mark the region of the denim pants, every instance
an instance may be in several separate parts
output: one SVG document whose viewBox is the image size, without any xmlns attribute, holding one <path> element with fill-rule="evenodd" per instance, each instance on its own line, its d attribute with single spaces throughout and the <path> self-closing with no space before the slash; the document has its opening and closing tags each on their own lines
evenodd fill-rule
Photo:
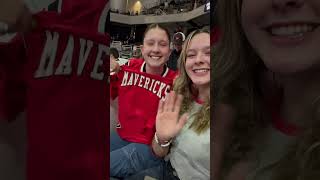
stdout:
<svg viewBox="0 0 320 180">
<path fill-rule="evenodd" d="M 147 169 L 136 174 L 132 176 L 126 178 L 123 180 L 142 180 L 147 176 L 148 176 L 157 180 L 179 180 L 177 174 L 174 169 L 171 165 L 170 161 L 163 161 L 160 165 L 152 168 Z"/>
<path fill-rule="evenodd" d="M 124 178 L 135 174 L 146 169 L 153 168 L 151 167 L 159 166 L 163 160 L 163 159 L 156 157 L 153 153 L 150 146 L 145 144 L 136 143 L 132 143 L 124 140 L 120 138 L 117 132 L 111 133 L 110 146 L 110 176 L 113 177 Z"/>
</svg>

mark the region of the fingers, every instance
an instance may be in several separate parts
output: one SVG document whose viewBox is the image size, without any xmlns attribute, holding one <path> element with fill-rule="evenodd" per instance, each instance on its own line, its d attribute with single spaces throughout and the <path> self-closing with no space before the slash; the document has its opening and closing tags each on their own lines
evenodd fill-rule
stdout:
<svg viewBox="0 0 320 180">
<path fill-rule="evenodd" d="M 188 119 L 188 113 L 184 113 L 180 118 L 178 124 L 178 126 L 179 130 L 183 128 L 186 123 Z"/>
<path fill-rule="evenodd" d="M 175 99 L 175 92 L 173 91 L 171 91 L 167 96 L 165 99 L 165 106 L 164 110 L 169 112 L 173 112 L 174 103 Z"/>
<path fill-rule="evenodd" d="M 165 111 L 174 112 L 175 112 L 179 113 L 180 111 L 183 98 L 183 96 L 179 94 L 178 95 L 173 91 L 171 91 L 166 97 L 165 99 L 164 108 Z"/>
<path fill-rule="evenodd" d="M 183 95 L 178 94 L 176 98 L 175 104 L 174 107 L 174 111 L 177 111 L 179 114 L 181 107 L 181 106 L 183 99 Z"/>
<path fill-rule="evenodd" d="M 158 109 L 158 113 L 162 113 L 164 108 L 164 101 L 161 99 L 159 102 Z"/>
</svg>

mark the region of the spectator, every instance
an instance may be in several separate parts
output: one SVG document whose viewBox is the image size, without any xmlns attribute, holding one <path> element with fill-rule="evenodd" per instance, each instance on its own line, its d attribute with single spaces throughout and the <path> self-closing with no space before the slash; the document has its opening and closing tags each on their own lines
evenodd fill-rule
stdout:
<svg viewBox="0 0 320 180">
<path fill-rule="evenodd" d="M 119 53 L 117 49 L 115 48 L 110 48 L 110 60 L 111 60 L 119 61 L 118 57 L 119 59 Z"/>
<path fill-rule="evenodd" d="M 177 70 L 177 62 L 179 58 L 182 48 L 183 43 L 185 39 L 185 35 L 181 32 L 178 32 L 173 35 L 173 44 L 174 48 L 171 53 L 169 57 L 169 59 L 167 63 L 168 67 L 173 70 Z"/>
</svg>

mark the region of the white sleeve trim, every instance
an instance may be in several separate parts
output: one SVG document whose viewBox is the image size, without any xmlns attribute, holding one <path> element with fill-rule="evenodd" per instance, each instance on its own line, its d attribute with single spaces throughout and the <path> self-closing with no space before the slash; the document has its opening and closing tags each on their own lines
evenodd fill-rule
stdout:
<svg viewBox="0 0 320 180">
<path fill-rule="evenodd" d="M 36 13 L 37 13 L 43 10 L 47 10 L 48 6 L 56 0 L 24 0 L 25 3 L 28 8 L 33 14 Z"/>
<path fill-rule="evenodd" d="M 0 43 L 9 43 L 15 38 L 17 34 L 15 33 L 11 33 L 9 34 L 5 34 L 0 36 Z"/>
</svg>

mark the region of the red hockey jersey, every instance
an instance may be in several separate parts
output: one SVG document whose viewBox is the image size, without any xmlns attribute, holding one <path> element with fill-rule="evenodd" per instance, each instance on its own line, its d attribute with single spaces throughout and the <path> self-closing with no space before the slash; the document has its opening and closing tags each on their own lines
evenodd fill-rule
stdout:
<svg viewBox="0 0 320 180">
<path fill-rule="evenodd" d="M 118 117 L 119 123 L 117 127 L 117 131 L 120 137 L 128 141 L 147 144 L 151 143 L 155 130 L 155 120 L 157 112 L 159 100 L 164 97 L 171 89 L 174 77 L 177 76 L 175 72 L 166 67 L 165 68 L 162 76 L 158 76 L 145 73 L 145 62 L 141 59 L 131 59 L 128 65 L 121 66 L 121 71 L 114 77 L 111 78 L 111 91 L 112 98 L 118 97 Z"/>
<path fill-rule="evenodd" d="M 109 37 L 105 31 L 108 12 L 108 0 L 50 0 L 48 4 L 33 15 L 38 25 L 32 32 L 14 40 L 10 44 L 19 44 L 17 50 L 6 51 L 1 57 L 11 57 L 5 59 L 1 58 L 3 71 L 6 79 L 1 81 L 2 90 L 0 97 L 5 97 L 6 101 L 1 100 L 2 114 L 7 116 L 21 110 L 21 100 L 18 106 L 12 105 L 12 91 L 8 91 L 7 87 L 20 89 L 26 87 L 25 109 L 27 118 L 27 180 L 101 180 L 108 176 L 106 172 L 109 161 L 107 155 L 108 136 L 109 103 L 108 105 L 109 88 L 106 81 L 108 73 L 108 51 Z M 3 51 L 9 46 L 1 45 Z M 12 79 L 16 79 L 15 84 L 10 83 Z M 21 48 L 25 51 L 19 54 L 18 52 Z M 8 67 L 16 70 L 8 72 Z M 18 82 L 23 82 L 19 87 Z M 42 4 L 42 0 L 37 1 Z M 17 72 L 17 68 L 22 70 Z M 11 108 L 20 108 L 18 110 Z"/>
</svg>

